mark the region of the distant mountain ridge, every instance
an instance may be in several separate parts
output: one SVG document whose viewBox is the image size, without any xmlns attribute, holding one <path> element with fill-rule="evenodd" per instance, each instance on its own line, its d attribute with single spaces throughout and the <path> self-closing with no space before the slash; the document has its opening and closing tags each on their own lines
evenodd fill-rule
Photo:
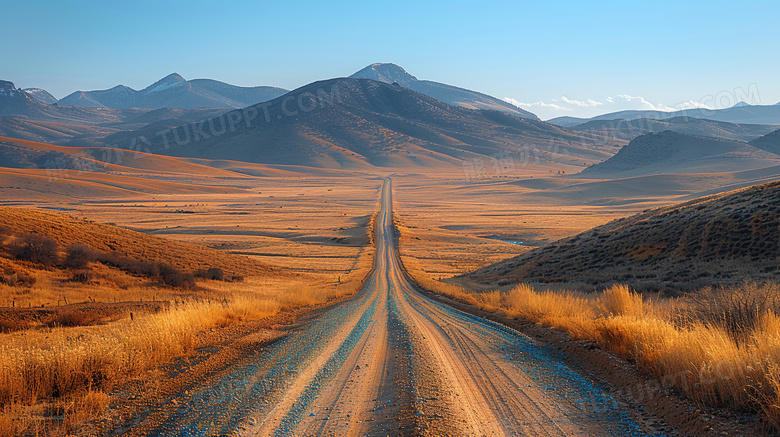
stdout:
<svg viewBox="0 0 780 437">
<path fill-rule="evenodd" d="M 368 66 L 350 76 L 352 78 L 370 79 L 390 84 L 395 83 L 446 103 L 470 109 L 489 109 L 508 113 L 523 118 L 539 120 L 536 115 L 494 97 L 474 91 L 437 82 L 418 79 L 396 64 L 388 63 L 376 63 Z"/>
<path fill-rule="evenodd" d="M 550 119 L 549 123 L 564 127 L 572 127 L 587 122 L 597 120 L 613 120 L 622 119 L 626 120 L 647 119 L 663 120 L 678 117 L 688 117 L 733 123 L 750 124 L 780 124 L 780 105 L 737 105 L 728 108 L 715 110 L 695 108 L 669 112 L 653 110 L 628 110 L 604 114 L 590 118 L 580 118 L 567 116 Z"/>
<path fill-rule="evenodd" d="M 197 79 L 188 81 L 175 72 L 139 91 L 120 84 L 107 90 L 77 91 L 60 100 L 58 105 L 67 106 L 105 108 L 119 109 L 134 108 L 156 109 L 165 108 L 191 109 L 196 108 L 219 108 L 232 109 L 241 108 L 273 99 L 286 93 L 285 89 L 270 86 L 240 87 L 209 79 Z"/>
<path fill-rule="evenodd" d="M 640 135 L 648 133 L 658 133 L 668 130 L 680 133 L 726 140 L 750 141 L 776 130 L 780 125 L 754 124 L 740 124 L 689 117 L 676 117 L 660 120 L 655 119 L 613 120 L 593 120 L 571 127 L 572 130 L 605 136 L 605 140 L 616 139 L 630 140 Z"/>
</svg>

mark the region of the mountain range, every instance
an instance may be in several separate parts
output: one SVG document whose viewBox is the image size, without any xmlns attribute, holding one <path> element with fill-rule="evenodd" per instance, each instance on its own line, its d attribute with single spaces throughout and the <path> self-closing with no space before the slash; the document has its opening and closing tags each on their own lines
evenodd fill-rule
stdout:
<svg viewBox="0 0 780 437">
<path fill-rule="evenodd" d="M 624 120 L 647 119 L 664 120 L 679 117 L 684 117 L 704 119 L 733 123 L 752 124 L 780 124 L 780 103 L 773 105 L 751 105 L 743 103 L 728 108 L 712 110 L 708 109 L 690 109 L 668 112 L 653 110 L 628 110 L 605 114 L 590 118 L 583 118 L 564 116 L 548 120 L 549 123 L 564 127 L 573 127 L 596 120 Z"/>
<path fill-rule="evenodd" d="M 95 107 L 119 109 L 128 108 L 140 108 L 157 109 L 166 107 L 173 108 L 223 108 L 236 109 L 267 101 L 282 95 L 288 90 L 270 86 L 240 87 L 209 79 L 186 80 L 179 74 L 173 73 L 142 90 L 138 91 L 120 84 L 108 90 L 80 91 L 74 92 L 58 102 L 51 94 L 41 89 L 28 89 L 29 94 L 43 103 L 50 104 L 57 103 L 62 106 Z M 351 78 L 371 79 L 390 84 L 396 83 L 446 103 L 471 109 L 492 109 L 512 114 L 522 118 L 539 119 L 536 115 L 494 97 L 474 91 L 433 81 L 419 80 L 399 66 L 388 63 L 375 63 L 353 74 Z"/>
<path fill-rule="evenodd" d="M 77 91 L 60 100 L 58 105 L 65 106 L 92 107 L 117 109 L 136 108 L 158 109 L 167 107 L 187 109 L 196 108 L 240 108 L 266 101 L 285 94 L 287 90 L 271 86 L 240 87 L 209 79 L 197 79 L 188 81 L 176 73 L 172 73 L 144 89 L 137 91 L 121 84 L 107 90 L 89 91 Z"/>
<path fill-rule="evenodd" d="M 57 104 L 45 104 L 45 90 L 19 90 L 9 81 L 0 81 L 0 135 L 62 145 L 136 147 L 143 138 L 145 149 L 162 154 L 193 158 L 222 159 L 274 165 L 300 165 L 320 168 L 399 167 L 494 165 L 505 157 L 553 171 L 573 173 L 595 162 L 581 174 L 586 178 L 609 178 L 678 172 L 737 171 L 775 165 L 779 155 L 765 137 L 761 143 L 746 143 L 774 131 L 778 125 L 739 124 L 688 117 L 625 120 L 597 119 L 567 129 L 540 121 L 536 116 L 485 94 L 435 82 L 419 80 L 395 64 L 372 64 L 351 76 L 312 83 L 290 92 L 270 87 L 274 99 L 264 100 L 269 87 L 244 88 L 204 79 L 188 81 L 174 73 L 138 92 L 122 85 L 108 90 L 70 95 L 73 99 L 102 107 L 66 106 L 68 97 Z M 195 106 L 205 99 L 212 105 L 226 105 L 216 109 L 174 108 L 170 105 Z M 759 107 L 740 104 L 729 111 L 755 111 Z M 255 99 L 254 104 L 243 106 L 240 100 Z"/>
<path fill-rule="evenodd" d="M 475 110 L 450 105 L 395 83 L 391 84 L 368 79 L 341 78 L 312 83 L 271 101 L 242 110 L 233 111 L 202 123 L 188 124 L 164 133 L 149 128 L 111 135 L 105 140 L 122 146 L 137 138 L 143 137 L 153 142 L 149 147 L 152 152 L 174 156 L 232 160 L 271 164 L 295 164 L 323 168 L 356 168 L 366 166 L 399 167 L 442 164 L 461 166 L 464 159 L 518 153 L 521 145 L 540 149 L 539 160 L 558 167 L 588 160 L 592 162 L 609 157 L 608 153 L 591 148 L 581 148 L 576 145 L 582 139 L 576 134 L 532 118 L 521 118 L 496 110 Z M 566 145 L 566 153 L 557 150 L 561 145 Z"/>
<path fill-rule="evenodd" d="M 143 112 L 139 110 L 108 110 L 96 108 L 87 108 L 67 107 L 44 104 L 35 98 L 29 93 L 15 87 L 14 82 L 0 80 L 0 117 L 12 117 L 16 119 L 62 122 L 66 123 L 90 125 L 105 123 L 112 123 L 121 122 L 125 116 Z"/>
<path fill-rule="evenodd" d="M 681 133 L 727 140 L 749 141 L 774 131 L 780 128 L 780 124 L 741 124 L 687 117 L 675 117 L 661 120 L 644 118 L 631 120 L 618 119 L 614 120 L 594 120 L 570 127 L 569 129 L 589 134 L 595 137 L 602 137 L 606 141 L 613 139 L 620 139 L 629 141 L 641 135 L 649 133 L 658 133 L 668 130 Z"/>
<path fill-rule="evenodd" d="M 370 79 L 390 84 L 395 83 L 446 103 L 471 109 L 491 109 L 509 113 L 522 118 L 539 119 L 536 115 L 494 97 L 482 93 L 437 82 L 421 80 L 408 73 L 400 66 L 390 63 L 376 63 L 368 66 L 350 76 L 352 78 Z"/>
</svg>

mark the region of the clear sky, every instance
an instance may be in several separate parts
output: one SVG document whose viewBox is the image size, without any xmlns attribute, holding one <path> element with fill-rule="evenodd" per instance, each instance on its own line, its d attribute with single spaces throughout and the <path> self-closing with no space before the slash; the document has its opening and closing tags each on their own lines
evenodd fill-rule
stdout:
<svg viewBox="0 0 780 437">
<path fill-rule="evenodd" d="M 188 79 L 211 78 L 238 85 L 272 85 L 291 89 L 319 79 L 346 76 L 373 62 L 395 62 L 417 77 L 457 85 L 511 100 L 546 119 L 559 115 L 588 116 L 623 109 L 665 108 L 698 105 L 722 107 L 741 91 L 754 97 L 751 103 L 772 104 L 780 102 L 780 32 L 776 24 L 780 14 L 780 1 L 681 1 L 630 2 L 578 1 L 491 2 L 429 1 L 215 1 L 24 1 L 3 1 L 0 10 L 0 37 L 5 42 L 0 53 L 0 79 L 12 80 L 18 87 L 44 87 L 59 99 L 76 90 L 105 89 L 121 83 L 138 90 L 175 71 Z M 712 97 L 719 97 L 721 104 L 713 104 Z"/>
</svg>

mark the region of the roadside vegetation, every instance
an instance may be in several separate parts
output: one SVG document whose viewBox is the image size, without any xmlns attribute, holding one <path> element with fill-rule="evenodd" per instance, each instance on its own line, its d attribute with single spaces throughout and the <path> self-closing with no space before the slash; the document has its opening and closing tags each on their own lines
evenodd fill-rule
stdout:
<svg viewBox="0 0 780 437">
<path fill-rule="evenodd" d="M 51 233 L 59 238 L 19 231 L 20 226 L 0 226 L 0 437 L 22 435 L 69 435 L 86 420 L 98 418 L 112 401 L 112 391 L 133 380 L 155 378 L 160 365 L 192 353 L 194 349 L 217 341 L 222 330 L 244 322 L 260 330 L 270 327 L 265 320 L 283 312 L 331 303 L 357 293 L 371 267 L 373 251 L 362 251 L 349 273 L 306 274 L 267 266 L 247 258 L 122 230 L 125 241 L 134 240 L 134 244 L 122 247 L 110 233 L 119 228 L 95 225 L 99 232 L 84 238 L 84 233 L 61 231 Z M 179 252 L 188 255 L 171 262 L 171 255 Z M 71 240 L 81 236 L 84 242 Z"/>
<path fill-rule="evenodd" d="M 507 317 L 521 319 L 566 332 L 574 339 L 592 341 L 602 348 L 617 354 L 657 378 L 663 387 L 673 389 L 702 405 L 725 407 L 733 411 L 761 413 L 776 429 L 780 430 L 780 285 L 769 283 L 747 283 L 727 288 L 708 288 L 681 298 L 649 298 L 633 291 L 625 285 L 615 285 L 598 294 L 567 291 L 537 291 L 530 285 L 522 284 L 506 291 L 472 292 L 462 287 L 429 278 L 416 259 L 404 256 L 403 261 L 412 278 L 423 288 L 487 311 L 504 313 Z"/>
</svg>

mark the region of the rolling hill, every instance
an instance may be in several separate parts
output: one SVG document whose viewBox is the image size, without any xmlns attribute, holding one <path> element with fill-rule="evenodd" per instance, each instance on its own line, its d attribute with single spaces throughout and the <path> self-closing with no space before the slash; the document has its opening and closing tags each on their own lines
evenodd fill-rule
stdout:
<svg viewBox="0 0 780 437">
<path fill-rule="evenodd" d="M 142 90 L 137 91 L 124 85 L 119 85 L 107 90 L 85 91 L 77 91 L 60 100 L 59 105 L 65 106 L 123 109 L 128 108 L 144 108 L 148 109 L 171 108 L 187 109 L 196 108 L 240 108 L 273 99 L 287 92 L 283 89 L 270 86 L 240 87 L 209 79 L 186 80 L 177 73 L 173 73 Z"/>
<path fill-rule="evenodd" d="M 521 282 L 576 282 L 597 286 L 615 282 L 628 283 L 641 289 L 663 289 L 672 285 L 682 289 L 718 283 L 732 283 L 744 280 L 778 279 L 780 255 L 780 180 L 743 189 L 702 198 L 676 205 L 650 210 L 634 216 L 614 221 L 572 237 L 544 246 L 465 275 L 464 279 L 486 284 Z"/>
<path fill-rule="evenodd" d="M 773 132 L 762 137 L 756 139 L 750 142 L 750 145 L 757 148 L 780 155 L 780 129 Z"/>
<path fill-rule="evenodd" d="M 17 139 L 0 137 L 0 188 L 3 192 L 3 202 L 26 202 L 43 199 L 48 202 L 68 202 L 87 199 L 108 199 L 136 197 L 152 194 L 190 194 L 195 193 L 242 194 L 247 190 L 212 182 L 216 179 L 242 180 L 243 174 L 203 163 L 190 162 L 181 159 L 132 151 L 124 151 L 101 147 L 74 147 L 60 146 Z M 256 171 L 274 174 L 274 169 L 257 167 Z M 222 167 L 230 167 L 224 162 Z"/>
<path fill-rule="evenodd" d="M 677 133 L 670 130 L 655 134 L 648 134 L 637 137 L 610 158 L 605 161 L 587 168 L 580 173 L 581 177 L 598 178 L 602 177 L 613 178 L 657 174 L 680 173 L 708 173 L 736 171 L 761 168 L 780 164 L 780 156 L 744 142 L 720 140 Z"/>
<path fill-rule="evenodd" d="M 482 93 L 437 82 L 418 79 L 405 71 L 402 67 L 391 63 L 376 63 L 368 66 L 350 76 L 351 78 L 370 79 L 390 84 L 396 83 L 428 96 L 449 104 L 471 109 L 478 109 L 495 110 L 508 113 L 519 117 L 540 120 L 536 115 L 494 97 Z"/>
<path fill-rule="evenodd" d="M 54 239 L 62 249 L 77 243 L 99 251 L 144 262 L 155 263 L 165 263 L 187 272 L 214 267 L 223 269 L 227 275 L 264 275 L 277 269 L 247 257 L 185 242 L 171 240 L 101 223 L 71 217 L 63 213 L 47 212 L 36 209 L 0 206 L 0 225 L 6 233 L 39 235 Z"/>
<path fill-rule="evenodd" d="M 394 167 L 450 165 L 461 167 L 464 159 L 515 153 L 522 147 L 545 149 L 538 154 L 540 163 L 552 166 L 581 165 L 583 160 L 597 161 L 606 158 L 610 154 L 593 148 L 578 147 L 581 138 L 576 134 L 540 121 L 520 118 L 494 110 L 473 110 L 452 106 L 404 87 L 366 79 L 339 78 L 310 84 L 269 102 L 225 114 L 201 123 L 184 125 L 172 131 L 162 133 L 147 129 L 114 134 L 106 139 L 124 148 L 134 138 L 153 139 L 150 150 L 155 153 L 194 158 L 221 159 L 258 163 L 309 166 L 323 168 L 359 168 L 367 166 Z"/>
</svg>

